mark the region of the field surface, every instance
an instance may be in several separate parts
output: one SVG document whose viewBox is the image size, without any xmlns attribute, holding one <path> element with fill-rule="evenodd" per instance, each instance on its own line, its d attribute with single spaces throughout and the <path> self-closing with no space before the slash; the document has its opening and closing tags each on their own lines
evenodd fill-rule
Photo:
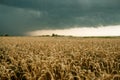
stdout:
<svg viewBox="0 0 120 80">
<path fill-rule="evenodd" d="M 0 37 L 0 80 L 120 80 L 120 38 L 83 38 L 63 37 Z"/>
</svg>

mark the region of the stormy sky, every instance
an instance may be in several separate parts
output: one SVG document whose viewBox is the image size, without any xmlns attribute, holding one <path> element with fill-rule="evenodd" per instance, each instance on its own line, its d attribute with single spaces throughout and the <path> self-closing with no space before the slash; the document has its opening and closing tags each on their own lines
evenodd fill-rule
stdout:
<svg viewBox="0 0 120 80">
<path fill-rule="evenodd" d="M 93 28 L 98 32 L 105 33 L 104 28 L 106 31 L 106 27 L 110 27 L 111 28 L 109 32 L 110 33 L 112 34 L 112 31 L 116 29 L 118 32 L 117 31 L 115 35 L 120 35 L 120 11 L 120 0 L 0 0 L 0 34 L 9 33 L 7 34 L 14 35 L 26 35 L 26 33 L 31 33 L 37 31 L 39 31 L 39 34 L 41 34 L 41 32 L 46 30 L 48 31 L 52 31 L 53 29 L 53 32 L 57 30 L 60 32 L 58 33 L 63 33 L 62 31 L 74 30 L 74 29 L 78 28 L 79 31 L 86 29 L 85 31 L 91 31 L 92 33 Z M 79 34 L 84 34 L 82 33 L 76 33 Z M 101 28 L 102 25 L 102 30 Z M 117 29 L 116 27 L 117 25 Z"/>
</svg>

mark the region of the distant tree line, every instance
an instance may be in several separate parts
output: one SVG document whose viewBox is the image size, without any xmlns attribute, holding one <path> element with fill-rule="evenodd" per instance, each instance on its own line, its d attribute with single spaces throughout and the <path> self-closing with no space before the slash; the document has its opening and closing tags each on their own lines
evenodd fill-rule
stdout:
<svg viewBox="0 0 120 80">
<path fill-rule="evenodd" d="M 6 33 L 4 34 L 0 34 L 0 36 L 8 36 L 10 35 Z"/>
<path fill-rule="evenodd" d="M 60 35 L 53 33 L 50 35 L 39 35 L 39 37 L 72 37 L 74 36 L 70 36 Z"/>
<path fill-rule="evenodd" d="M 55 37 L 64 37 L 64 35 L 61 35 L 55 34 L 54 33 L 50 36 Z"/>
<path fill-rule="evenodd" d="M 60 35 L 52 33 L 51 35 L 39 35 L 39 37 L 64 37 L 64 35 Z"/>
</svg>

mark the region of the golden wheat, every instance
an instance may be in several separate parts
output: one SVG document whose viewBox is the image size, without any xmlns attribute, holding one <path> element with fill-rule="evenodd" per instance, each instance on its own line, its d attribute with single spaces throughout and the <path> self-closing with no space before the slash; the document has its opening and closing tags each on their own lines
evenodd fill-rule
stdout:
<svg viewBox="0 0 120 80">
<path fill-rule="evenodd" d="M 120 80 L 120 39 L 118 38 L 82 38 L 62 37 L 0 37 L 0 80 Z"/>
</svg>

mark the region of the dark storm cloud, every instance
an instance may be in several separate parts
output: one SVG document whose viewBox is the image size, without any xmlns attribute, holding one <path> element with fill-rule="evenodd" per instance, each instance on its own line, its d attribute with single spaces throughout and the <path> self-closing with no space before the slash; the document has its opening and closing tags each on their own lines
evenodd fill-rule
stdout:
<svg viewBox="0 0 120 80">
<path fill-rule="evenodd" d="M 0 0 L 0 32 L 3 33 L 20 34 L 23 32 L 31 30 L 42 29 L 55 29 L 64 28 L 68 28 L 76 26 L 80 26 L 85 27 L 83 26 L 94 27 L 92 26 L 96 27 L 102 25 L 106 26 L 109 25 L 119 25 L 120 23 L 120 8 L 119 3 L 120 5 L 120 0 Z"/>
</svg>

